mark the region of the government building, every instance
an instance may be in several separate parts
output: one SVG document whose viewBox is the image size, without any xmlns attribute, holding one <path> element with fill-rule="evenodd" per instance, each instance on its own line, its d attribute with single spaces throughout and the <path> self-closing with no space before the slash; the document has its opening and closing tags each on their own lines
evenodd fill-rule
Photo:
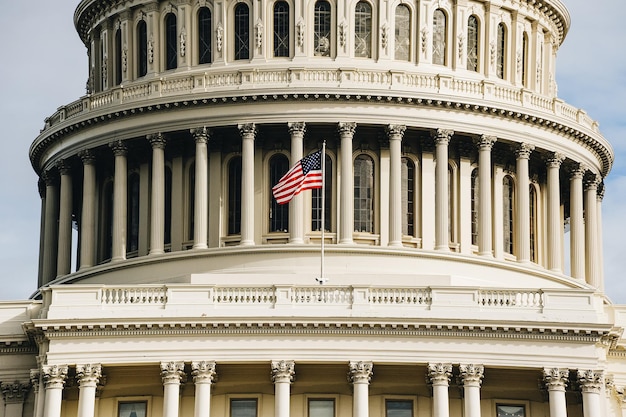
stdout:
<svg viewBox="0 0 626 417">
<path fill-rule="evenodd" d="M 554 62 L 571 24 L 566 0 L 81 0 L 74 14 L 75 27 L 86 48 L 87 94 L 51 113 L 29 149 L 30 162 L 39 179 L 41 226 L 38 277 L 32 277 L 33 295 L 28 301 L 0 301 L 0 417 L 626 417 L 626 306 L 615 306 L 604 292 L 601 203 L 615 154 L 592 117 L 558 98 Z M 324 147 L 324 188 L 302 191 L 287 204 L 277 204 L 271 189 L 295 163 Z"/>
</svg>

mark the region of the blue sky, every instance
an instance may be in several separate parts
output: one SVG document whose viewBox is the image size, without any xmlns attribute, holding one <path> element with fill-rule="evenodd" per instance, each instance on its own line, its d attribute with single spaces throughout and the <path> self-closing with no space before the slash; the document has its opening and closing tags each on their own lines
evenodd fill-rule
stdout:
<svg viewBox="0 0 626 417">
<path fill-rule="evenodd" d="M 37 283 L 40 207 L 36 176 L 29 164 L 28 148 L 43 126 L 43 120 L 61 106 L 77 99 L 85 93 L 85 84 L 88 72 L 86 51 L 73 28 L 73 11 L 79 0 L 23 1 L 4 2 L 0 16 L 0 43 L 3 56 L 0 62 L 0 77 L 4 82 L 0 90 L 0 124 L 3 128 L 0 134 L 0 194 L 4 200 L 0 205 L 0 300 L 26 299 L 35 290 Z M 557 80 L 560 97 L 570 104 L 583 109 L 600 124 L 601 131 L 612 144 L 616 154 L 616 162 L 605 183 L 607 189 L 603 205 L 606 293 L 615 303 L 626 304 L 626 283 L 621 283 L 626 266 L 626 215 L 626 47 L 623 43 L 623 17 L 626 13 L 626 0 L 563 0 L 572 17 L 572 27 L 557 56 Z"/>
</svg>

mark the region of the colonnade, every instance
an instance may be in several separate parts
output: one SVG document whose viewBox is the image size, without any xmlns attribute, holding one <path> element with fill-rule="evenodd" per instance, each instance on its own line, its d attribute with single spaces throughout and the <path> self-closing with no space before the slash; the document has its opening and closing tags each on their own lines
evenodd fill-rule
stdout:
<svg viewBox="0 0 626 417">
<path fill-rule="evenodd" d="M 44 395 L 44 405 L 40 403 L 41 390 L 35 389 L 35 417 L 61 417 L 62 394 L 68 373 L 68 366 L 43 366 L 41 382 L 45 388 Z M 449 391 L 454 366 L 450 363 L 427 363 L 427 381 L 432 387 L 432 417 L 450 417 L 450 402 Z M 484 377 L 484 366 L 479 364 L 463 363 L 458 365 L 458 383 L 463 389 L 463 408 L 465 417 L 481 417 L 481 387 Z M 216 361 L 192 361 L 191 374 L 195 389 L 195 402 L 194 417 L 211 417 L 211 387 L 217 380 Z M 366 361 L 351 361 L 348 365 L 348 379 L 353 388 L 353 398 L 352 417 L 369 417 L 369 386 L 374 374 L 374 363 Z M 163 386 L 163 417 L 179 417 L 180 386 L 186 379 L 185 362 L 180 361 L 161 362 L 160 367 Z M 96 386 L 103 385 L 101 364 L 77 364 L 76 369 L 76 378 L 79 390 L 78 417 L 93 417 L 95 412 Z M 576 371 L 575 380 L 582 393 L 583 417 L 602 417 L 602 407 L 600 395 L 604 388 L 604 374 L 602 370 L 582 369 Z M 271 361 L 271 378 L 275 391 L 274 417 L 290 417 L 290 388 L 295 376 L 295 362 L 291 360 Z M 550 417 L 567 417 L 566 390 L 571 381 L 569 369 L 556 367 L 552 368 L 543 368 L 543 385 L 548 393 Z M 11 402 L 4 401 L 8 408 Z M 5 398 L 7 389 L 3 388 Z M 32 382 L 39 384 L 39 379 Z"/>
</svg>

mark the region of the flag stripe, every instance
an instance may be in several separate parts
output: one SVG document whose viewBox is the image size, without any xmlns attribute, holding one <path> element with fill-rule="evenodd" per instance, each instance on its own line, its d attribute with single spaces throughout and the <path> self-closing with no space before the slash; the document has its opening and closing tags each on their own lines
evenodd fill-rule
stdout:
<svg viewBox="0 0 626 417">
<path fill-rule="evenodd" d="M 283 204 L 287 203 L 296 195 L 304 190 L 311 189 L 322 188 L 323 182 L 321 167 L 321 163 L 322 151 L 317 151 L 299 160 L 278 182 L 272 189 L 273 194 L 276 200 L 279 204 Z"/>
</svg>

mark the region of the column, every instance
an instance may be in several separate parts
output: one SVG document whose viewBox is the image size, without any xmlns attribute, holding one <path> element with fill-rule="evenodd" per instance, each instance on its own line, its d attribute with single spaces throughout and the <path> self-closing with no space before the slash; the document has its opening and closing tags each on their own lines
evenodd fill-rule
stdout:
<svg viewBox="0 0 626 417">
<path fill-rule="evenodd" d="M 97 203 L 96 190 L 96 179 L 95 154 L 90 150 L 83 150 L 78 154 L 83 164 L 83 186 L 82 207 L 80 229 L 80 264 L 79 269 L 82 269 L 94 266 L 95 262 L 95 247 L 96 225 L 95 212 Z"/>
<path fill-rule="evenodd" d="M 179 409 L 180 384 L 184 376 L 184 362 L 163 362 L 160 364 L 162 381 L 164 386 L 163 417 L 178 417 Z"/>
<path fill-rule="evenodd" d="M 194 200 L 194 240 L 193 249 L 207 249 L 208 217 L 208 158 L 207 145 L 210 135 L 210 131 L 205 127 L 201 128 L 191 129 L 190 132 L 193 136 L 195 141 L 195 177 Z"/>
<path fill-rule="evenodd" d="M 586 168 L 582 164 L 578 164 L 571 173 L 570 180 L 570 264 L 571 277 L 579 279 L 584 279 L 585 269 L 585 253 L 583 207 L 583 176 Z"/>
<path fill-rule="evenodd" d="M 123 141 L 119 140 L 109 145 L 113 152 L 115 159 L 114 186 L 113 195 L 113 222 L 112 245 L 112 261 L 120 261 L 126 259 L 127 217 L 127 147 Z"/>
<path fill-rule="evenodd" d="M 72 187 L 71 166 L 67 160 L 60 160 L 57 164 L 57 168 L 60 174 L 60 200 L 59 217 L 58 240 L 57 267 L 56 276 L 60 276 L 69 274 L 71 270 L 72 234 Z"/>
<path fill-rule="evenodd" d="M 479 192 L 478 207 L 479 211 L 478 216 L 478 234 L 477 239 L 479 255 L 493 257 L 492 228 L 492 175 L 491 152 L 497 138 L 494 136 L 482 135 L 478 143 L 479 151 L 478 183 Z"/>
<path fill-rule="evenodd" d="M 515 218 L 516 228 L 515 233 L 516 239 L 517 261 L 523 263 L 530 262 L 530 203 L 529 188 L 530 184 L 529 179 L 529 161 L 530 155 L 534 149 L 534 145 L 526 143 L 521 143 L 516 151 L 516 196 L 515 200 L 516 206 L 516 214 Z"/>
<path fill-rule="evenodd" d="M 34 402 L 33 417 L 42 417 L 43 413 L 44 400 L 44 396 L 43 381 L 41 375 L 40 369 L 36 368 L 30 370 L 30 379 L 31 385 L 33 389 L 34 395 Z"/>
<path fill-rule="evenodd" d="M 211 386 L 213 382 L 215 382 L 217 376 L 215 371 L 216 363 L 213 361 L 195 361 L 191 363 L 192 375 L 195 386 L 195 402 L 194 417 L 210 417 Z"/>
<path fill-rule="evenodd" d="M 300 244 L 304 243 L 304 196 L 300 193 L 293 197 L 289 204 L 289 221 L 290 243 L 296 244 Z M 291 155 L 290 166 L 293 166 L 297 162 L 303 158 L 303 140 L 306 129 L 305 122 L 297 122 L 295 123 L 288 123 L 288 127 L 291 138 Z"/>
<path fill-rule="evenodd" d="M 597 258 L 598 271 L 600 279 L 600 285 L 599 289 L 604 292 L 604 278 L 603 235 L 602 206 L 602 202 L 604 195 L 605 190 L 604 183 L 601 183 L 600 187 L 598 188 L 596 208 L 597 228 Z"/>
<path fill-rule="evenodd" d="M 579 384 L 582 392 L 583 406 L 583 417 L 603 417 L 601 406 L 600 396 L 602 385 L 604 382 L 604 375 L 602 371 L 586 370 L 578 370 L 577 375 Z"/>
<path fill-rule="evenodd" d="M 449 417 L 449 397 L 448 392 L 449 382 L 452 372 L 452 365 L 448 363 L 428 363 L 428 376 L 433 388 L 433 417 Z"/>
<path fill-rule="evenodd" d="M 64 365 L 47 365 L 42 367 L 43 376 L 45 387 L 45 397 L 43 417 L 61 417 L 62 393 L 68 371 L 68 367 Z"/>
<path fill-rule="evenodd" d="M 295 366 L 294 361 L 272 361 L 271 366 L 272 370 L 271 371 L 272 380 L 275 385 L 275 408 L 274 417 L 289 417 L 290 413 L 290 387 L 291 383 L 294 379 L 295 374 L 294 367 Z"/>
<path fill-rule="evenodd" d="M 165 158 L 164 151 L 166 144 L 166 139 L 161 133 L 147 135 L 147 139 L 150 143 L 152 147 L 152 163 L 151 206 L 151 217 L 150 244 L 149 255 L 158 255 L 164 253 L 165 213 Z"/>
<path fill-rule="evenodd" d="M 449 202 L 448 159 L 448 144 L 454 132 L 451 130 L 438 129 L 433 136 L 436 145 L 435 154 L 436 161 L 435 172 L 435 250 L 445 251 L 449 251 Z"/>
<path fill-rule="evenodd" d="M 560 181 L 559 176 L 560 167 L 565 158 L 564 156 L 558 153 L 552 153 L 547 160 L 547 241 L 548 245 L 547 252 L 548 264 L 547 266 L 549 270 L 560 273 L 562 272 L 562 256 L 563 250 L 561 236 L 561 230 L 563 226 L 561 222 L 560 205 Z"/>
<path fill-rule="evenodd" d="M 58 225 L 58 212 L 59 208 L 58 181 L 57 177 L 52 171 L 47 171 L 43 174 L 43 178 L 46 184 L 45 211 L 44 238 L 43 267 L 43 284 L 50 282 L 56 277 L 57 265 Z"/>
<path fill-rule="evenodd" d="M 406 130 L 406 125 L 388 125 L 386 128 L 386 133 L 389 140 L 390 148 L 390 167 L 389 190 L 389 246 L 402 247 L 402 177 L 401 173 L 402 161 L 401 159 L 402 155 L 401 148 L 403 136 Z"/>
<path fill-rule="evenodd" d="M 76 364 L 76 379 L 79 385 L 79 396 L 77 417 L 94 417 L 96 393 L 96 389 L 101 376 L 101 364 Z"/>
<path fill-rule="evenodd" d="M 565 394 L 569 376 L 569 370 L 565 368 L 544 368 L 543 373 L 543 379 L 548 390 L 550 411 L 550 417 L 567 417 L 566 398 Z"/>
<path fill-rule="evenodd" d="M 484 374 L 484 368 L 482 365 L 466 364 L 460 364 L 459 366 L 460 374 L 464 390 L 464 417 L 481 417 L 480 398 L 480 390 L 481 384 Z"/>
<path fill-rule="evenodd" d="M 373 372 L 373 362 L 350 362 L 349 367 L 349 380 L 353 385 L 353 417 L 369 417 L 369 385 Z"/>
<path fill-rule="evenodd" d="M 24 382 L 16 381 L 12 383 L 2 383 L 0 390 L 2 394 L 4 405 L 4 411 L 3 415 L 6 417 L 22 417 L 24 402 L 31 387 L 30 383 Z"/>
<path fill-rule="evenodd" d="M 595 174 L 591 174 L 584 183 L 585 215 L 585 264 L 586 268 L 585 270 L 586 282 L 595 288 L 602 289 L 602 279 L 600 275 L 597 255 L 598 253 L 598 238 L 597 207 L 597 191 L 599 182 Z"/>
<path fill-rule="evenodd" d="M 357 124 L 353 122 L 342 122 L 338 124 L 338 131 L 340 136 L 341 146 L 341 173 L 340 196 L 340 231 L 339 244 L 353 244 L 354 217 L 353 178 L 352 143 Z"/>
<path fill-rule="evenodd" d="M 241 203 L 241 236 L 240 245 L 245 246 L 255 245 L 254 238 L 254 142 L 257 131 L 254 123 L 237 125 L 242 139 L 242 170 Z"/>
</svg>

